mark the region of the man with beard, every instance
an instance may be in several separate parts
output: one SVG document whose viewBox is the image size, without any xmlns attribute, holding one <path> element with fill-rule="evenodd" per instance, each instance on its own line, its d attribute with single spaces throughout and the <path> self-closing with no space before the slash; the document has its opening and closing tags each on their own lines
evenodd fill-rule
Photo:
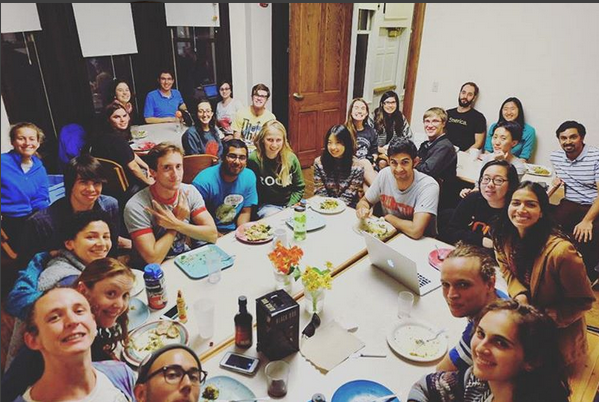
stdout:
<svg viewBox="0 0 599 402">
<path fill-rule="evenodd" d="M 251 142 L 260 131 L 264 123 L 271 120 L 276 120 L 275 115 L 265 107 L 270 95 L 270 90 L 266 85 L 259 83 L 252 88 L 252 101 L 251 105 L 238 111 L 233 121 L 232 126 L 234 133 L 234 138 L 244 139 L 246 141 Z M 228 140 L 229 136 L 224 139 Z"/>
<path fill-rule="evenodd" d="M 564 121 L 555 132 L 562 149 L 552 153 L 550 159 L 555 171 L 556 177 L 553 184 L 555 189 L 564 183 L 565 188 L 565 197 L 556 208 L 554 218 L 567 232 L 572 234 L 578 250 L 582 255 L 591 281 L 597 279 L 599 267 L 599 199 L 598 195 L 599 181 L 599 149 L 585 144 L 584 140 L 586 133 L 585 126 L 575 121 Z"/>
<path fill-rule="evenodd" d="M 446 129 L 448 137 L 454 145 L 459 147 L 461 151 L 467 151 L 471 149 L 481 150 L 484 144 L 486 129 L 486 120 L 483 114 L 474 109 L 473 105 L 477 97 L 479 90 L 478 86 L 472 82 L 468 82 L 462 85 L 458 98 L 459 106 L 455 108 L 447 110 L 448 118 Z"/>
<path fill-rule="evenodd" d="M 241 139 L 232 139 L 224 143 L 221 159 L 221 163 L 203 170 L 195 177 L 192 183 L 199 191 L 204 199 L 207 209 L 214 218 L 220 235 L 236 229 L 236 227 L 250 221 L 252 209 L 259 202 L 256 187 L 256 177 L 252 169 L 246 169 L 248 153 L 247 145 Z"/>
<path fill-rule="evenodd" d="M 495 263 L 493 259 L 484 249 L 466 243 L 458 242 L 455 249 L 446 257 L 440 268 L 441 279 L 443 294 L 452 315 L 459 318 L 464 317 L 468 318 L 468 323 L 457 345 L 447 353 L 443 359 L 436 367 L 436 371 L 446 371 L 465 370 L 473 364 L 470 344 L 473 336 L 473 328 L 474 322 L 485 306 L 499 298 L 508 299 L 507 295 L 502 291 L 495 289 Z"/>
</svg>

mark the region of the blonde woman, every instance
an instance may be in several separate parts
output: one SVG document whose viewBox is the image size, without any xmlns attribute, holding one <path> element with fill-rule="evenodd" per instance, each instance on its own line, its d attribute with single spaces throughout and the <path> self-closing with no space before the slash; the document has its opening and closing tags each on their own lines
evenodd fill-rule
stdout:
<svg viewBox="0 0 599 402">
<path fill-rule="evenodd" d="M 257 180 L 257 188 L 259 196 L 258 211 L 258 217 L 262 218 L 273 214 L 288 206 L 294 205 L 303 198 L 305 186 L 301 166 L 297 157 L 293 152 L 288 142 L 286 130 L 282 123 L 276 120 L 271 120 L 264 124 L 254 140 L 256 150 L 249 156 L 248 167 L 255 173 Z"/>
</svg>

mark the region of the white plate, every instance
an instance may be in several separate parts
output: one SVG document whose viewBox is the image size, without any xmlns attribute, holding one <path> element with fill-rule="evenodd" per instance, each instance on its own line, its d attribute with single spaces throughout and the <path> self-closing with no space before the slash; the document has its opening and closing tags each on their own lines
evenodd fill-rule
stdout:
<svg viewBox="0 0 599 402">
<path fill-rule="evenodd" d="M 306 231 L 309 232 L 317 230 L 322 228 L 326 226 L 326 222 L 325 218 L 321 215 L 317 213 L 313 213 L 309 211 L 306 211 Z M 292 214 L 286 221 L 286 223 L 292 230 L 294 226 L 294 216 Z"/>
<path fill-rule="evenodd" d="M 542 165 L 530 164 L 526 164 L 528 174 L 539 176 L 548 177 L 552 175 L 552 173 L 551 169 L 546 166 Z M 535 171 L 535 169 L 542 169 L 546 172 L 539 172 L 539 170 Z"/>
<path fill-rule="evenodd" d="M 346 205 L 343 200 L 337 198 L 316 196 L 310 199 L 309 202 L 310 207 L 315 211 L 324 214 L 335 214 L 343 212 L 346 208 Z M 327 209 L 323 208 L 323 203 L 330 202 L 335 207 Z"/>
<path fill-rule="evenodd" d="M 123 355 L 126 361 L 137 367 L 147 355 L 162 346 L 156 344 L 156 347 L 145 350 L 139 350 L 134 346 L 142 347 L 146 345 L 160 323 L 166 322 L 166 320 L 159 320 L 144 324 L 129 334 L 130 340 L 129 345 L 123 351 Z M 169 321 L 165 325 L 175 325 L 178 329 L 178 336 L 171 338 L 165 335 L 155 336 L 159 337 L 163 347 L 164 345 L 175 343 L 179 343 L 188 346 L 189 342 L 189 334 L 184 325 L 177 321 Z"/>
<path fill-rule="evenodd" d="M 135 275 L 134 285 L 130 295 L 132 297 L 136 296 L 143 291 L 145 287 L 144 272 L 140 270 L 134 269 L 132 270 Z"/>
<path fill-rule="evenodd" d="M 432 362 L 444 356 L 448 346 L 447 339 L 443 333 L 437 339 L 427 342 L 423 345 L 418 345 L 415 339 L 426 339 L 435 335 L 438 330 L 432 325 L 422 321 L 411 319 L 407 319 L 394 326 L 387 336 L 387 341 L 390 346 L 396 353 L 405 358 L 413 361 L 424 362 Z"/>
<path fill-rule="evenodd" d="M 383 219 L 379 218 L 370 217 L 365 219 L 368 225 L 373 230 L 364 230 L 360 228 L 360 221 L 358 220 L 353 226 L 353 230 L 360 235 L 364 232 L 366 232 L 375 236 L 382 240 L 388 238 L 394 231 L 394 227 Z"/>
</svg>

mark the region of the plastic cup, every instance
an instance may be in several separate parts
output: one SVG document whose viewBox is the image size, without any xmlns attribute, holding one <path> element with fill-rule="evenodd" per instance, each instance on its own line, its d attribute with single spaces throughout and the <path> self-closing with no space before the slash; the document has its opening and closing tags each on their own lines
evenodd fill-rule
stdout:
<svg viewBox="0 0 599 402">
<path fill-rule="evenodd" d="M 279 241 L 280 242 L 284 247 L 288 247 L 287 234 L 287 230 L 283 227 L 278 227 L 273 231 L 273 235 L 272 248 L 274 249 Z"/>
<path fill-rule="evenodd" d="M 220 259 L 215 256 L 209 256 L 206 263 L 207 264 L 208 274 L 208 282 L 212 284 L 218 283 L 221 279 L 222 264 Z"/>
<path fill-rule="evenodd" d="M 414 296 L 411 292 L 407 291 L 400 291 L 398 298 L 398 316 L 400 319 L 409 318 L 410 316 L 414 300 Z"/>
<path fill-rule="evenodd" d="M 198 300 L 193 303 L 193 309 L 195 316 L 199 333 L 202 338 L 207 339 L 213 337 L 214 333 L 214 317 L 215 305 L 212 300 L 203 298 Z"/>
<path fill-rule="evenodd" d="M 276 398 L 285 396 L 287 394 L 288 386 L 288 379 L 290 367 L 288 363 L 282 360 L 274 361 L 267 364 L 265 368 L 265 373 L 267 380 L 267 385 L 268 395 Z"/>
</svg>

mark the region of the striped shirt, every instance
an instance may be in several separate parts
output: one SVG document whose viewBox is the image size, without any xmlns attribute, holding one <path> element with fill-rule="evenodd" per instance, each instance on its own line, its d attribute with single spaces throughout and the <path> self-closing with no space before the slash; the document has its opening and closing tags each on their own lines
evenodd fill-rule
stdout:
<svg viewBox="0 0 599 402">
<path fill-rule="evenodd" d="M 597 182 L 599 182 L 599 149 L 588 145 L 585 145 L 580 155 L 574 161 L 567 158 L 565 151 L 561 150 L 555 151 L 551 154 L 550 159 L 557 176 L 565 183 L 565 198 L 570 201 L 584 205 L 590 205 L 597 199 L 598 195 Z"/>
</svg>

